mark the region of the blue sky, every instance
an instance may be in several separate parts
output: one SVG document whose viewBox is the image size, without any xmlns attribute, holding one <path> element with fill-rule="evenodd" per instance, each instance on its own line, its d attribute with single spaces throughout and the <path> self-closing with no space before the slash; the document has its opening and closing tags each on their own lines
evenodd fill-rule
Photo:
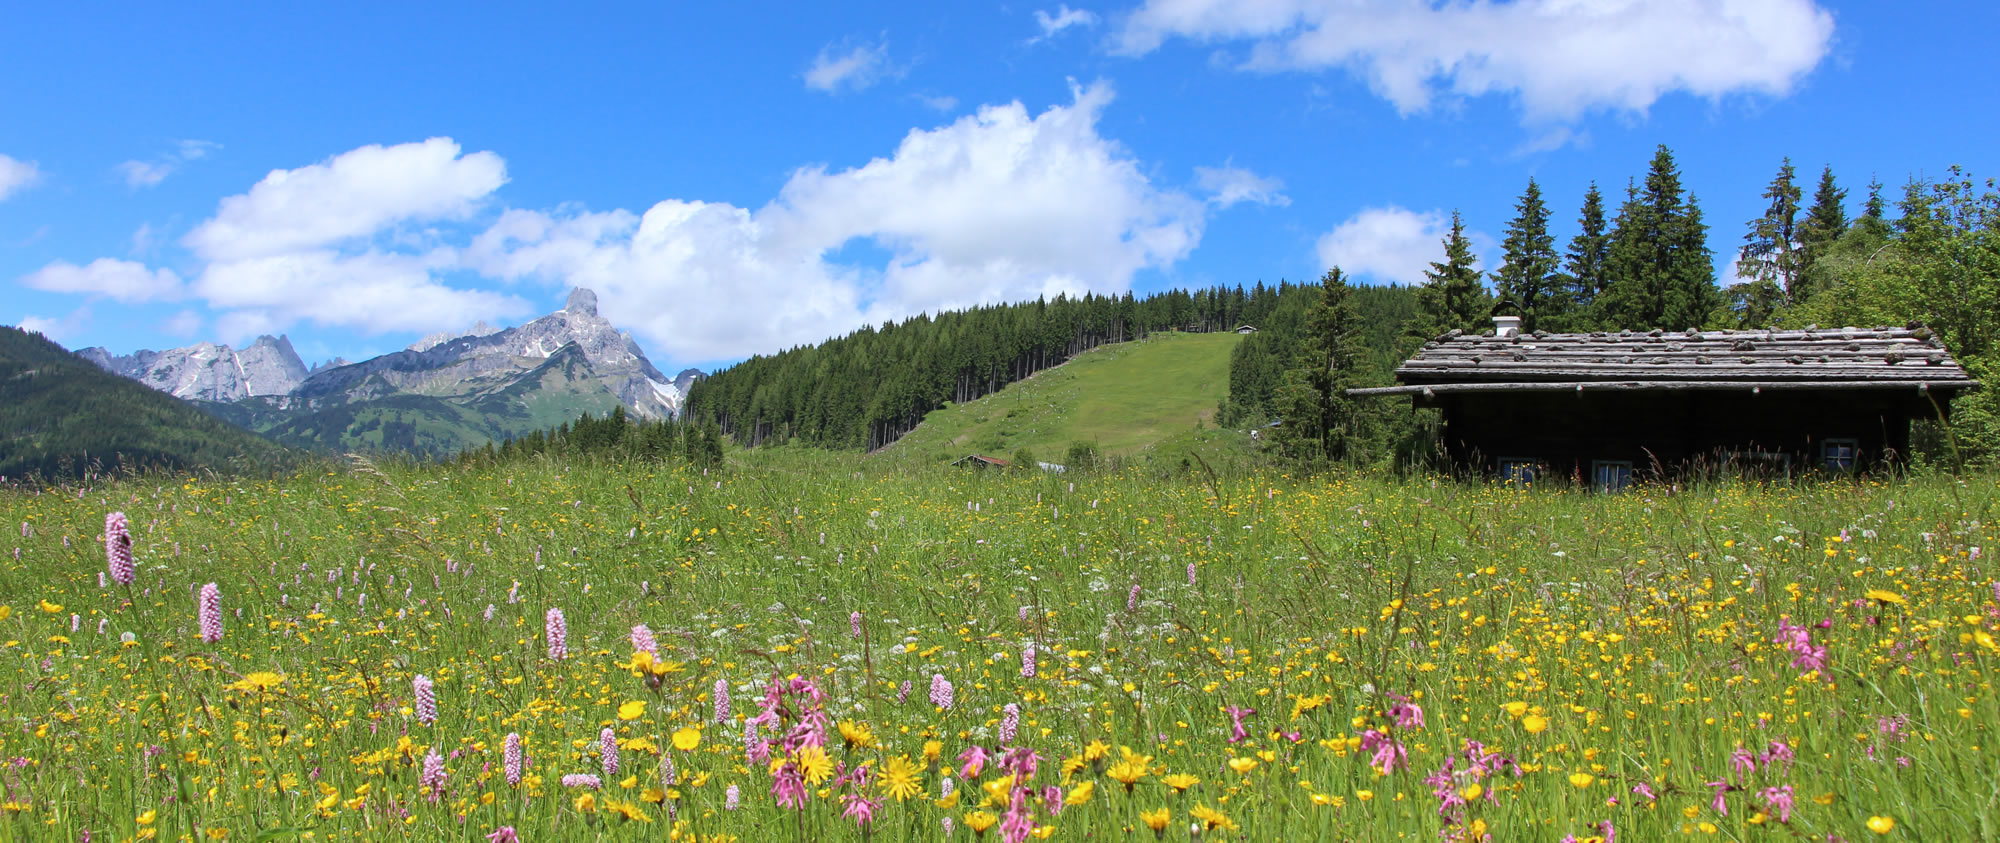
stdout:
<svg viewBox="0 0 2000 843">
<path fill-rule="evenodd" d="M 1992 4 L 1705 0 L 1443 4 L 1389 0 L 1131 0 L 1116 3 L 594 4 L 269 4 L 100 9 L 41 3 L 13 11 L 0 50 L 0 321 L 42 329 L 70 347 L 158 348 L 287 332 L 307 361 L 385 353 L 434 332 L 521 321 L 558 308 L 571 285 L 597 289 L 605 315 L 634 333 L 661 368 L 708 367 L 926 310 L 1084 290 L 1108 292 L 1315 278 L 1333 261 L 1371 283 L 1411 282 L 1440 251 L 1438 226 L 1460 209 L 1490 265 L 1522 187 L 1537 178 L 1567 241 L 1585 188 L 1594 179 L 1613 201 L 1664 142 L 1703 206 L 1723 273 L 1781 158 L 1790 155 L 1807 186 L 1829 164 L 1857 207 L 1871 177 L 1897 196 L 1904 181 L 1964 164 L 1980 177 L 2000 174 L 1989 42 L 2000 18 Z"/>
</svg>

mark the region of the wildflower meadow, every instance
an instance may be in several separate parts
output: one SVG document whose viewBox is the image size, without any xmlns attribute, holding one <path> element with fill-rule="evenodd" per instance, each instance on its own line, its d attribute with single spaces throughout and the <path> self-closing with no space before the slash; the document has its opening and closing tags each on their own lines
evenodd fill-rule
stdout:
<svg viewBox="0 0 2000 843">
<path fill-rule="evenodd" d="M 1642 487 L 1620 495 L 1371 477 L 1155 479 L 1135 472 L 1064 476 L 884 470 L 856 457 L 771 455 L 724 469 L 541 460 L 499 467 L 348 467 L 271 482 L 182 475 L 1 492 L 0 840 L 1026 840 L 2000 840 L 1991 666 L 2000 658 L 2000 577 L 1991 566 L 2000 483 L 1991 475 Z"/>
</svg>

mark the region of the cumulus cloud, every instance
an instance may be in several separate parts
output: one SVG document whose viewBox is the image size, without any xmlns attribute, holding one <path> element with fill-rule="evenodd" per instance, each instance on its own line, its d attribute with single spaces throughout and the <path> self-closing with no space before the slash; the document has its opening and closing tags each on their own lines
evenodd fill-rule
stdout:
<svg viewBox="0 0 2000 843">
<path fill-rule="evenodd" d="M 1226 163 L 1223 167 L 1196 166 L 1195 170 L 1198 188 L 1210 195 L 1209 202 L 1224 209 L 1245 201 L 1266 205 L 1285 206 L 1290 204 L 1290 199 L 1281 193 L 1283 182 L 1275 178 L 1262 177 L 1249 170 Z"/>
<path fill-rule="evenodd" d="M 221 146 L 212 142 L 199 140 L 182 140 L 177 143 L 174 150 L 150 161 L 130 160 L 121 163 L 115 168 L 132 189 L 155 186 L 163 181 L 184 163 L 202 158 Z"/>
<path fill-rule="evenodd" d="M 21 161 L 0 153 L 0 202 L 36 183 L 40 177 L 40 172 L 36 163 Z"/>
<path fill-rule="evenodd" d="M 1080 26 L 1087 27 L 1097 25 L 1099 18 L 1092 11 L 1072 9 L 1064 4 L 1059 6 L 1057 13 L 1053 15 L 1044 10 L 1035 10 L 1034 16 L 1042 34 L 1028 40 L 1030 44 L 1046 40 L 1070 28 Z"/>
<path fill-rule="evenodd" d="M 79 333 L 89 318 L 89 310 L 86 305 L 63 317 L 47 317 L 36 315 L 24 315 L 16 326 L 25 331 L 39 333 L 51 340 L 60 343 L 66 343 L 74 336 Z"/>
<path fill-rule="evenodd" d="M 985 107 L 944 127 L 909 132 L 892 155 L 851 169 L 804 168 L 794 173 L 774 201 L 755 211 L 726 204 L 668 200 L 643 212 L 558 213 L 512 210 L 465 251 L 469 267 L 500 278 L 535 277 L 590 287 L 640 335 L 678 360 L 724 360 L 823 339 L 875 321 L 953 307 L 1063 293 L 1126 291 L 1135 272 L 1175 263 L 1198 243 L 1205 219 L 1202 202 L 1152 185 L 1126 149 L 1096 132 L 1098 119 L 1113 93 L 1101 84 L 1075 90 L 1073 102 L 1033 115 L 1019 103 Z M 833 255 L 853 242 L 867 243 L 890 254 L 881 265 L 839 263 Z"/>
<path fill-rule="evenodd" d="M 1450 230 L 1450 215 L 1436 211 L 1417 212 L 1394 206 L 1366 208 L 1335 227 L 1317 241 L 1317 253 L 1322 266 L 1339 267 L 1348 274 L 1370 277 L 1381 282 L 1408 285 L 1422 285 L 1432 262 L 1443 260 L 1443 242 Z M 1490 239 L 1476 232 L 1467 232 L 1474 244 Z"/>
<path fill-rule="evenodd" d="M 803 76 L 808 88 L 832 93 L 843 87 L 858 91 L 871 86 L 890 71 L 886 44 L 863 42 L 851 46 L 830 44 L 822 48 Z"/>
<path fill-rule="evenodd" d="M 60 260 L 20 279 L 24 286 L 50 292 L 105 296 L 121 302 L 132 303 L 181 298 L 185 291 L 182 280 L 170 269 L 151 270 L 141 263 L 109 258 L 99 258 L 82 267 Z"/>
<path fill-rule="evenodd" d="M 1435 4 L 1426 0 L 1147 0 L 1114 36 L 1114 49 L 1129 55 L 1146 54 L 1175 37 L 1206 43 L 1249 43 L 1241 68 L 1264 71 L 1350 69 L 1405 114 L 1426 111 L 1439 95 L 1514 94 L 1531 120 L 1569 119 L 1595 108 L 1642 112 L 1667 93 L 1679 91 L 1712 98 L 1742 91 L 1785 96 L 1830 52 L 1834 16 L 1812 0 L 1614 0 L 1599 3 L 1553 0 Z"/>
</svg>

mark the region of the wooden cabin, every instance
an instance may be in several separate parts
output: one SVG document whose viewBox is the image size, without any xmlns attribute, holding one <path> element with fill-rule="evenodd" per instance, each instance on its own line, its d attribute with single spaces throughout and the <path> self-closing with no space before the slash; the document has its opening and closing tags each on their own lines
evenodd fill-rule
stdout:
<svg viewBox="0 0 2000 843">
<path fill-rule="evenodd" d="M 1740 466 L 1780 473 L 1826 470 L 1844 472 L 1907 457 L 1912 419 L 1946 417 L 1952 397 L 1977 385 L 1927 328 L 1608 332 L 1559 334 L 1519 332 L 1519 317 L 1499 316 L 1494 331 L 1477 335 L 1453 331 L 1428 343 L 1395 371 L 1399 386 L 1350 390 L 1356 396 L 1409 395 L 1416 406 L 1442 410 L 1444 447 L 1452 463 L 1513 482 L 1555 476 L 1614 490 L 1654 470 L 1673 471 L 1699 464 Z"/>
<path fill-rule="evenodd" d="M 955 467 L 967 467 L 979 469 L 994 468 L 1003 469 L 1009 466 L 1008 460 L 977 454 L 970 454 L 955 460 L 950 464 Z"/>
</svg>

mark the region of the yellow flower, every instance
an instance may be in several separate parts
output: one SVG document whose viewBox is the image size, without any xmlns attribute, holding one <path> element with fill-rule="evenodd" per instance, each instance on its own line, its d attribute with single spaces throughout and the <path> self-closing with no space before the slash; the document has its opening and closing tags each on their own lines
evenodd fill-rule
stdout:
<svg viewBox="0 0 2000 843">
<path fill-rule="evenodd" d="M 922 752 L 924 758 L 928 761 L 934 761 L 940 757 L 943 749 L 943 742 L 936 740 L 927 740 L 923 745 Z"/>
<path fill-rule="evenodd" d="M 1865 598 L 1887 604 L 1893 604 L 1901 606 L 1907 605 L 1907 600 L 1902 596 L 1893 592 L 1881 589 L 1869 589 L 1865 594 Z"/>
<path fill-rule="evenodd" d="M 157 818 L 157 811 L 150 809 L 136 817 L 136 823 L 140 825 L 151 825 Z"/>
<path fill-rule="evenodd" d="M 1244 757 L 1233 757 L 1226 763 L 1231 769 L 1240 774 L 1246 774 L 1258 766 L 1258 760 L 1254 758 Z"/>
<path fill-rule="evenodd" d="M 1199 779 L 1195 776 L 1183 773 L 1166 775 L 1162 780 L 1176 792 L 1182 792 L 1195 784 L 1199 783 Z"/>
<path fill-rule="evenodd" d="M 1506 713 L 1515 718 L 1520 718 L 1528 711 L 1528 704 L 1521 701 L 1514 701 L 1503 704 L 1502 708 Z"/>
<path fill-rule="evenodd" d="M 604 801 L 606 811 L 621 816 L 624 820 L 648 823 L 652 822 L 651 817 L 647 814 L 638 805 L 619 801 L 607 797 Z"/>
<path fill-rule="evenodd" d="M 1068 806 L 1078 806 L 1088 803 L 1094 794 L 1095 780 L 1082 782 L 1083 783 L 1071 789 L 1064 800 L 1064 804 Z"/>
<path fill-rule="evenodd" d="M 1487 839 L 1488 831 L 1488 826 L 1486 822 L 1483 818 L 1476 818 L 1467 825 L 1467 839 L 1472 840 L 1482 840 Z"/>
<path fill-rule="evenodd" d="M 1476 800 L 1482 796 L 1485 792 L 1482 784 L 1478 782 L 1473 782 L 1462 789 L 1461 796 L 1465 801 L 1470 802 Z"/>
<path fill-rule="evenodd" d="M 279 686 L 284 680 L 284 676 L 279 673 L 264 671 L 257 671 L 245 675 L 236 682 L 226 685 L 224 689 L 247 692 L 260 692 Z"/>
<path fill-rule="evenodd" d="M 1594 776 L 1588 773 L 1582 772 L 1577 772 L 1571 774 L 1568 778 L 1569 782 L 1574 786 L 1578 788 L 1587 788 L 1594 780 Z"/>
<path fill-rule="evenodd" d="M 593 811 L 596 806 L 596 796 L 591 792 L 586 791 L 578 795 L 574 802 L 575 810 L 581 813 L 588 813 Z"/>
<path fill-rule="evenodd" d="M 1110 747 L 1101 740 L 1094 739 L 1084 747 L 1084 758 L 1089 761 L 1096 761 L 1108 756 Z"/>
<path fill-rule="evenodd" d="M 1374 793 L 1370 790 L 1362 789 L 1355 792 L 1356 798 L 1362 801 L 1368 801 L 1374 799 Z"/>
<path fill-rule="evenodd" d="M 869 727 L 865 724 L 842 720 L 836 725 L 844 741 L 848 747 L 868 747 L 874 745 L 875 739 Z"/>
<path fill-rule="evenodd" d="M 39 604 L 40 609 L 45 613 L 54 614 L 62 612 L 64 608 L 62 604 L 52 602 L 45 600 L 41 600 Z M 224 830 L 225 835 L 227 830 Z"/>
<path fill-rule="evenodd" d="M 644 715 L 647 705 L 644 700 L 633 700 L 621 704 L 618 709 L 617 715 L 620 720 L 629 721 L 638 719 Z"/>
<path fill-rule="evenodd" d="M 1867 829 L 1879 835 L 1887 834 L 1894 829 L 1895 825 L 1893 818 L 1882 816 L 1871 816 L 1866 823 Z"/>
<path fill-rule="evenodd" d="M 1134 763 L 1128 759 L 1115 764 L 1107 771 L 1106 775 L 1122 784 L 1128 793 L 1132 790 L 1136 782 L 1146 775 L 1146 766 L 1142 763 Z"/>
<path fill-rule="evenodd" d="M 998 822 L 997 817 L 990 813 L 983 811 L 974 811 L 963 816 L 965 825 L 979 835 L 983 835 L 986 831 Z"/>
<path fill-rule="evenodd" d="M 1221 812 L 1205 805 L 1199 804 L 1190 809 L 1190 815 L 1195 819 L 1203 823 L 1206 829 L 1222 828 L 1226 830 L 1237 830 L 1236 824 Z"/>
<path fill-rule="evenodd" d="M 881 770 L 880 779 L 884 790 L 899 802 L 905 801 L 921 792 L 920 771 L 908 758 L 899 755 L 890 759 Z"/>
<path fill-rule="evenodd" d="M 1549 726 L 1547 719 L 1539 715 L 1530 714 L 1522 719 L 1522 727 L 1531 734 L 1538 734 L 1546 730 Z"/>
<path fill-rule="evenodd" d="M 697 748 L 701 739 L 701 731 L 694 727 L 683 727 L 672 734 L 672 743 L 675 748 L 684 751 L 691 751 Z"/>
<path fill-rule="evenodd" d="M 210 827 L 205 830 L 205 834 L 209 839 L 218 840 L 226 839 L 229 834 L 229 829 L 221 827 Z"/>
<path fill-rule="evenodd" d="M 1169 809 L 1163 807 L 1155 811 L 1142 812 L 1140 818 L 1144 824 L 1155 832 L 1156 837 L 1162 834 L 1171 820 L 1171 813 Z"/>
<path fill-rule="evenodd" d="M 799 749 L 795 759 L 805 780 L 813 786 L 818 786 L 832 776 L 834 765 L 822 747 L 808 744 Z M 680 745 L 680 733 L 676 733 L 676 746 Z"/>
</svg>

